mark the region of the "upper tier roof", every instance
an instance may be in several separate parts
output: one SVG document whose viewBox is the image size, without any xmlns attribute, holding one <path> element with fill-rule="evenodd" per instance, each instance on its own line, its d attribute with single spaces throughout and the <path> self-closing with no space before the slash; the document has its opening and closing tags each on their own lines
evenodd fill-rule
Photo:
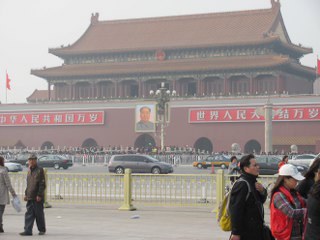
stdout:
<svg viewBox="0 0 320 240">
<path fill-rule="evenodd" d="M 220 46 L 251 44 L 261 42 L 275 33 L 277 28 L 280 24 L 283 31 L 283 35 L 286 43 L 291 44 L 290 40 L 283 24 L 279 3 L 272 1 L 272 8 L 268 9 L 264 9 L 232 12 L 200 14 L 180 16 L 137 19 L 106 21 L 98 21 L 98 15 L 92 16 L 91 24 L 82 36 L 73 44 L 69 46 L 60 48 L 49 49 L 49 53 L 62 57 L 68 55 L 81 54 L 134 51 L 143 50 L 165 49 Z M 306 53 L 312 52 L 312 50 L 307 48 L 294 49 Z"/>
<path fill-rule="evenodd" d="M 162 61 L 155 61 L 143 62 L 139 61 L 131 62 L 104 63 L 96 64 L 80 64 L 66 65 L 38 70 L 32 70 L 31 73 L 36 76 L 44 78 L 67 78 L 88 76 L 93 77 L 101 76 L 143 74 L 170 73 L 194 71 L 198 72 L 209 71 L 217 71 L 251 69 L 261 68 L 262 69 L 283 66 L 287 66 L 310 76 L 314 76 L 314 69 L 302 66 L 300 64 L 293 62 L 286 56 L 264 55 L 258 56 L 244 56 L 222 57 L 210 59 L 197 59 L 196 61 L 193 59 L 185 59 Z"/>
</svg>

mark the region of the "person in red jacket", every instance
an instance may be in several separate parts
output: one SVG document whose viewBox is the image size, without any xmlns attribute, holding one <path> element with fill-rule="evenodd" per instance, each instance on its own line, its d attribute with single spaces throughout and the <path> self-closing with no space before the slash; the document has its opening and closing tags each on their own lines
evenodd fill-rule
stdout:
<svg viewBox="0 0 320 240">
<path fill-rule="evenodd" d="M 271 219 L 270 224 L 272 233 L 274 237 L 278 240 L 302 240 L 304 229 L 304 220 L 307 212 L 305 200 L 295 189 L 298 182 L 304 179 L 304 178 L 299 172 L 296 167 L 290 164 L 284 164 L 280 169 L 278 178 L 271 192 L 270 211 L 270 215 Z"/>
<path fill-rule="evenodd" d="M 284 165 L 288 163 L 288 157 L 286 154 L 285 157 L 284 155 L 282 159 L 278 164 L 278 168 L 280 171 L 280 168 Z"/>
</svg>

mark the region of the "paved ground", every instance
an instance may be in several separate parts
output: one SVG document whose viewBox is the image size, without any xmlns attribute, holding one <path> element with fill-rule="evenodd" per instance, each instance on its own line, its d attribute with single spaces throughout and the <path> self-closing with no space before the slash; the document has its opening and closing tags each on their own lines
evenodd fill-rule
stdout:
<svg viewBox="0 0 320 240">
<path fill-rule="evenodd" d="M 198 239 L 205 240 L 213 239 L 217 240 L 228 239 L 229 233 L 221 231 L 217 225 L 214 212 L 213 214 L 209 208 L 196 208 L 188 207 L 184 208 L 176 207 L 153 207 L 137 206 L 138 210 L 134 211 L 118 211 L 118 205 L 95 206 L 83 205 L 77 205 L 73 206 L 67 205 L 57 205 L 49 209 L 45 209 L 46 220 L 47 224 L 47 234 L 44 236 L 37 236 L 38 232 L 35 225 L 33 237 L 22 237 L 17 234 L 23 230 L 24 216 L 24 212 L 16 213 L 12 207 L 7 205 L 4 217 L 4 227 L 5 233 L 0 235 L 0 240 L 33 239 L 44 239 L 48 240 L 53 239 L 57 240 L 64 239 L 90 240 L 109 239 L 129 239 L 134 240 L 147 239 L 160 240 L 169 239 L 194 240 Z"/>
</svg>

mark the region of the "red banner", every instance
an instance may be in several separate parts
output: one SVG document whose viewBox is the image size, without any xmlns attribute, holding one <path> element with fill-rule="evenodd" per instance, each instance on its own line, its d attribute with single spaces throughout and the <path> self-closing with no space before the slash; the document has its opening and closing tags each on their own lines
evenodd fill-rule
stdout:
<svg viewBox="0 0 320 240">
<path fill-rule="evenodd" d="M 99 125 L 104 124 L 104 111 L 87 111 L 75 112 L 71 112 L 43 112 L 23 113 L 19 112 L 9 113 L 0 113 L 0 126 L 41 126 L 62 125 Z"/>
<path fill-rule="evenodd" d="M 265 120 L 264 115 L 264 111 L 263 107 L 252 107 L 248 108 L 242 107 L 236 108 L 213 108 L 189 109 L 189 123 L 204 123 L 227 122 L 260 122 Z M 273 121 L 320 121 L 320 106 L 310 106 L 281 107 L 277 106 L 273 108 Z"/>
</svg>

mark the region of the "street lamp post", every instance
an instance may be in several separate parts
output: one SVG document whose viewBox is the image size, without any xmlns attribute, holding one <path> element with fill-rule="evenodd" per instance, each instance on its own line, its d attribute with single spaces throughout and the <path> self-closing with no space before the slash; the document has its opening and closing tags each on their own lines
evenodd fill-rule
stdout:
<svg viewBox="0 0 320 240">
<path fill-rule="evenodd" d="M 164 149 L 164 128 L 166 123 L 168 123 L 169 119 L 169 108 L 168 104 L 170 100 L 171 97 L 176 95 L 176 91 L 174 89 L 172 92 L 165 87 L 165 83 L 163 82 L 162 81 L 161 86 L 161 87 L 154 92 L 153 90 L 150 91 L 150 95 L 156 100 L 157 104 L 157 121 L 160 125 L 160 145 L 162 152 Z"/>
</svg>

